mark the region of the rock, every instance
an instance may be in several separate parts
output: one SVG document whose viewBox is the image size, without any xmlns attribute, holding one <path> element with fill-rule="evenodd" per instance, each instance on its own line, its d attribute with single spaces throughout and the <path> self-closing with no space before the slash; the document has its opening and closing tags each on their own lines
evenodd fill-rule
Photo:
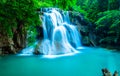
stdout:
<svg viewBox="0 0 120 76">
<path fill-rule="evenodd" d="M 9 46 L 5 46 L 3 47 L 2 48 L 2 54 L 9 54 Z"/>
<path fill-rule="evenodd" d="M 16 51 L 20 50 L 26 47 L 26 31 L 25 30 L 21 30 L 23 29 L 18 27 L 16 30 L 16 32 L 14 32 L 13 38 L 14 46 Z M 22 26 L 21 24 L 20 26 Z"/>
<path fill-rule="evenodd" d="M 14 43 L 12 39 L 10 37 L 8 40 L 9 46 L 8 44 L 9 52 L 9 53 L 14 54 L 16 54 L 16 51 L 14 47 Z"/>
<path fill-rule="evenodd" d="M 113 75 L 114 76 L 118 76 L 118 72 L 116 70 Z"/>
<path fill-rule="evenodd" d="M 14 45 L 14 43 L 12 39 L 13 38 L 8 38 L 8 41 L 9 45 Z"/>
<path fill-rule="evenodd" d="M 85 19 L 83 15 L 77 12 L 70 12 L 70 19 L 71 23 L 77 26 L 79 32 L 83 34 L 81 35 L 88 35 L 88 34 L 90 30 L 89 29 L 91 25 L 90 22 L 89 22 Z"/>
<path fill-rule="evenodd" d="M 111 76 L 113 75 L 109 72 L 105 73 L 105 76 Z"/>
<path fill-rule="evenodd" d="M 44 54 L 40 52 L 42 51 L 38 51 L 42 49 L 40 49 L 41 43 L 41 39 L 37 44 L 33 53 L 33 54 L 38 55 L 42 55 Z"/>
<path fill-rule="evenodd" d="M 8 44 L 8 40 L 7 36 L 1 36 L 0 41 L 0 47 L 3 47 L 8 45 L 9 43 Z"/>
<path fill-rule="evenodd" d="M 42 55 L 44 54 L 39 51 L 39 49 L 40 51 L 39 46 L 37 46 L 34 51 L 33 54 L 38 55 Z"/>
<path fill-rule="evenodd" d="M 33 54 L 38 55 L 42 54 L 37 50 L 36 49 L 33 53 Z"/>
<path fill-rule="evenodd" d="M 93 33 L 89 33 L 89 39 L 92 46 L 96 47 L 97 45 L 96 39 L 96 35 Z"/>
<path fill-rule="evenodd" d="M 82 37 L 81 44 L 82 42 L 82 45 L 90 46 L 90 41 L 88 37 L 89 36 L 84 36 L 86 37 Z"/>
<path fill-rule="evenodd" d="M 70 12 L 69 16 L 70 14 L 70 19 L 72 23 L 73 24 L 77 26 L 79 32 L 80 32 L 82 39 L 81 40 L 82 44 L 86 46 L 89 46 L 94 45 L 92 46 L 96 45 L 92 42 L 95 42 L 91 39 L 90 38 L 92 37 L 89 37 L 91 32 L 90 30 L 91 26 L 91 23 L 85 19 L 83 15 L 77 12 Z"/>
<path fill-rule="evenodd" d="M 13 53 L 13 51 L 16 51 L 14 50 L 14 43 L 13 41 L 12 38 L 10 38 L 6 36 L 1 36 L 1 39 L 0 39 L 1 54 L 10 54 Z M 15 53 L 15 52 L 14 53 Z"/>
<path fill-rule="evenodd" d="M 0 48 L 0 55 L 2 55 L 2 48 Z"/>
<path fill-rule="evenodd" d="M 16 42 L 18 47 L 21 47 L 21 39 L 19 34 L 17 34 L 16 39 L 17 39 Z"/>
<path fill-rule="evenodd" d="M 81 34 L 81 35 L 86 36 L 87 35 L 88 37 L 89 31 L 88 26 L 79 26 L 79 30 Z"/>
<path fill-rule="evenodd" d="M 20 42 L 21 48 L 25 48 L 26 46 L 26 36 L 25 35 L 27 34 L 23 33 L 21 36 L 21 44 Z"/>
<path fill-rule="evenodd" d="M 13 45 L 9 45 L 10 51 L 12 54 L 16 54 L 17 53 Z"/>
<path fill-rule="evenodd" d="M 90 25 L 90 23 L 85 19 L 83 15 L 78 12 L 70 12 L 72 11 L 69 12 L 70 20 L 71 22 L 76 25 L 76 24 L 80 24 L 84 26 Z"/>
<path fill-rule="evenodd" d="M 102 70 L 103 76 L 112 76 L 112 75 L 109 71 L 109 70 L 105 68 L 103 69 Z M 116 70 L 113 75 L 114 76 L 118 76 L 118 72 Z"/>
<path fill-rule="evenodd" d="M 104 68 L 105 69 L 102 69 L 103 76 L 112 76 L 112 74 L 110 73 L 108 69 Z"/>
<path fill-rule="evenodd" d="M 14 47 L 9 45 L 10 46 L 6 46 L 2 47 L 2 53 L 5 54 L 16 54 L 15 49 L 14 51 Z"/>
<path fill-rule="evenodd" d="M 13 30 L 13 35 L 14 33 L 13 37 L 14 38 L 12 38 L 8 36 L 6 35 L 8 34 L 0 34 L 0 47 L 2 50 L 2 54 L 16 54 L 18 51 L 18 49 L 21 49 L 25 47 L 26 46 L 25 42 L 26 44 L 26 38 L 25 34 L 26 36 L 25 32 L 23 32 L 22 28 L 17 27 L 19 28 L 15 29 L 17 28 L 13 29 L 15 28 L 11 29 Z M 0 52 L 1 54 L 1 50 Z"/>
</svg>

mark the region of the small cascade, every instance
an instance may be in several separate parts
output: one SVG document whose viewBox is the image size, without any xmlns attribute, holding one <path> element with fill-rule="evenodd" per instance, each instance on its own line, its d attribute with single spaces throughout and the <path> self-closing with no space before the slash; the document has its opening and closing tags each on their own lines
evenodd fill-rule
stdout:
<svg viewBox="0 0 120 76">
<path fill-rule="evenodd" d="M 44 38 L 41 43 L 38 47 L 38 51 L 41 53 L 45 55 L 57 55 L 64 54 L 75 53 L 77 52 L 76 49 L 77 48 L 80 46 L 81 46 L 80 35 L 78 31 L 77 30 L 76 26 L 71 24 L 69 17 L 69 12 L 67 11 L 63 11 L 56 8 L 47 8 L 40 10 L 43 12 L 42 21 L 43 30 Z M 33 49 L 32 45 L 30 48 L 24 49 L 22 53 L 26 54 L 24 53 L 26 53 L 30 54 L 34 52 L 35 46 Z M 27 52 L 28 51 L 30 52 Z"/>
<path fill-rule="evenodd" d="M 44 39 L 40 47 L 40 52 L 41 52 L 46 55 L 53 55 L 64 54 L 74 52 L 78 52 L 74 49 L 80 46 L 81 45 L 80 42 L 81 44 L 80 39 L 80 35 L 78 31 L 77 30 L 76 26 L 70 24 L 69 13 L 69 12 L 60 11 L 59 9 L 52 8 L 50 9 L 46 9 L 46 11 L 44 11 L 43 19 L 42 24 L 43 22 L 44 35 Z"/>
</svg>

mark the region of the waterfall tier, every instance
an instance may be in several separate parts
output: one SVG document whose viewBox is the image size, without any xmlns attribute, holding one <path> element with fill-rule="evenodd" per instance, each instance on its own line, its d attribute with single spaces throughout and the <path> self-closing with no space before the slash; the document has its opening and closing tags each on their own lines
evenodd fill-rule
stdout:
<svg viewBox="0 0 120 76">
<path fill-rule="evenodd" d="M 57 9 L 53 8 L 51 9 L 46 9 L 46 12 L 45 10 L 43 16 L 42 21 L 43 25 L 44 39 L 40 47 L 40 52 L 41 52 L 46 55 L 50 55 L 63 54 L 74 52 L 76 52 L 75 48 L 79 47 L 81 45 L 80 42 L 81 44 L 80 39 L 80 35 L 75 25 L 70 24 L 69 13 L 68 11 L 60 11 Z"/>
<path fill-rule="evenodd" d="M 80 45 L 81 47 L 80 35 L 78 31 L 77 30 L 76 26 L 71 24 L 69 17 L 69 12 L 67 11 L 62 11 L 58 9 L 54 8 L 48 8 L 50 9 L 45 8 L 47 9 L 42 10 L 43 14 L 42 17 L 40 15 L 40 19 L 42 18 L 42 24 L 44 37 L 41 43 L 34 44 L 37 45 L 37 51 L 45 55 L 52 55 L 65 54 L 77 52 L 76 47 L 77 49 Z M 32 47 L 29 47 L 25 49 L 23 49 L 22 54 L 26 55 L 27 54 L 33 54 L 33 53 L 36 48 L 33 47 L 35 46 L 30 46 Z"/>
</svg>

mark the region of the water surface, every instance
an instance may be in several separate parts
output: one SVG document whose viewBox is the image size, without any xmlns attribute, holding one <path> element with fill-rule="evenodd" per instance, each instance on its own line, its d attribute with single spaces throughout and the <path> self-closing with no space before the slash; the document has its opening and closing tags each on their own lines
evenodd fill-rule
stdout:
<svg viewBox="0 0 120 76">
<path fill-rule="evenodd" d="M 46 58 L 43 56 L 14 56 L 16 55 L 8 56 L 0 56 L 0 76 L 102 76 L 101 68 L 108 68 L 113 74 L 114 70 L 117 70 L 120 74 L 120 60 L 119 62 L 120 57 L 120 53 L 118 52 L 112 52 L 105 49 L 99 48 L 89 48 L 85 47 L 85 48 L 80 50 L 81 52 L 74 55 L 69 56 L 65 56 L 54 58 Z"/>
</svg>

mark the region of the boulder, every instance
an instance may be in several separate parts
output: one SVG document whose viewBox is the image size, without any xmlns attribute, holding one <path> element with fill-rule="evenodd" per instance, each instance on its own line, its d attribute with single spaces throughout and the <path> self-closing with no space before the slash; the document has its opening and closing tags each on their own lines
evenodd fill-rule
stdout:
<svg viewBox="0 0 120 76">
<path fill-rule="evenodd" d="M 38 55 L 42 54 L 37 50 L 36 49 L 33 53 L 33 54 Z"/>
<path fill-rule="evenodd" d="M 102 69 L 102 72 L 103 76 L 114 76 L 118 76 L 118 72 L 116 70 L 113 75 L 111 73 L 107 68 L 103 68 L 105 69 Z"/>
<path fill-rule="evenodd" d="M 114 76 L 118 76 L 118 72 L 116 70 L 113 75 Z"/>
<path fill-rule="evenodd" d="M 40 50 L 42 49 L 40 49 L 41 43 L 41 39 L 37 44 L 33 53 L 33 54 L 38 55 L 44 54 L 43 53 L 42 54 Z"/>
</svg>

